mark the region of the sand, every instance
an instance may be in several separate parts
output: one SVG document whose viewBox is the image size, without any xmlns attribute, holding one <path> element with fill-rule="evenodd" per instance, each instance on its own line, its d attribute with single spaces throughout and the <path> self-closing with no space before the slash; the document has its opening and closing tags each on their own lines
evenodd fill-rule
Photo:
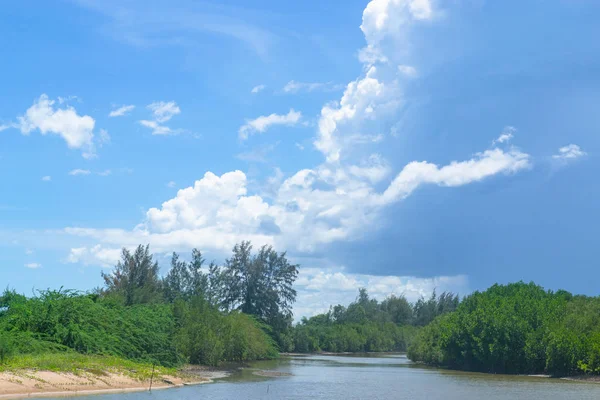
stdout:
<svg viewBox="0 0 600 400">
<path fill-rule="evenodd" d="M 290 373 L 278 371 L 264 370 L 257 370 L 252 372 L 254 373 L 253 374 L 257 376 L 268 377 L 288 377 L 293 375 Z"/>
<path fill-rule="evenodd" d="M 26 370 L 0 373 L 0 399 L 12 399 L 30 397 L 63 397 L 91 394 L 122 392 L 149 390 L 150 380 L 142 381 L 122 374 L 114 373 L 95 374 L 83 372 L 76 374 L 72 373 Z M 199 374 L 187 377 L 163 376 L 155 376 L 152 385 L 152 390 L 156 390 L 210 382 L 215 376 L 208 374 L 204 376 Z"/>
</svg>

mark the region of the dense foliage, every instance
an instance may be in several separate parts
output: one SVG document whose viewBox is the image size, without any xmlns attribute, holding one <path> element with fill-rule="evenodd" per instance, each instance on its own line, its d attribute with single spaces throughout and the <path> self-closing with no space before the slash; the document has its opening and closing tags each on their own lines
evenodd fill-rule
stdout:
<svg viewBox="0 0 600 400">
<path fill-rule="evenodd" d="M 409 349 L 409 357 L 413 360 L 451 368 L 486 372 L 528 374 L 545 373 L 561 376 L 585 373 L 600 374 L 600 298 L 574 296 L 564 291 L 546 291 L 533 283 L 527 284 L 521 282 L 507 285 L 495 285 L 483 292 L 476 292 L 465 298 L 455 312 L 441 316 L 422 329 Z"/>
<path fill-rule="evenodd" d="M 241 361 L 276 357 L 279 351 L 314 352 L 354 352 L 407 351 L 412 360 L 438 366 L 483 372 L 527 374 L 547 373 L 557 376 L 580 374 L 600 374 L 600 297 L 574 296 L 565 291 L 551 292 L 533 284 L 519 283 L 493 286 L 484 292 L 475 292 L 460 301 L 457 295 L 447 292 L 411 303 L 403 296 L 391 296 L 380 302 L 370 297 L 365 289 L 360 289 L 357 300 L 347 306 L 335 305 L 326 313 L 305 319 L 292 328 L 292 308 L 296 295 L 293 284 L 298 274 L 298 266 L 289 263 L 285 255 L 265 245 L 254 255 L 249 241 L 233 247 L 232 257 L 221 267 L 211 262 L 205 269 L 202 254 L 194 249 L 189 263 L 173 253 L 169 272 L 162 278 L 148 246 L 139 246 L 133 253 L 123 249 L 121 260 L 110 273 L 102 274 L 106 286 L 88 294 L 69 290 L 41 291 L 31 298 L 7 289 L 0 298 L 0 364 L 28 359 L 51 360 L 46 355 L 68 355 L 59 359 L 63 364 L 74 355 L 107 356 L 111 364 L 118 358 L 132 362 L 155 363 L 170 367 L 186 362 L 213 365 L 226 361 Z"/>
<path fill-rule="evenodd" d="M 0 298 L 0 364 L 14 356 L 77 352 L 81 354 L 114 356 L 124 359 L 173 366 L 186 362 L 215 365 L 222 361 L 239 361 L 277 357 L 278 341 L 288 337 L 291 326 L 291 305 L 296 298 L 292 285 L 297 275 L 297 266 L 289 264 L 284 253 L 277 253 L 270 247 L 262 247 L 256 256 L 251 254 L 252 247 L 248 241 L 234 247 L 232 258 L 221 269 L 212 263 L 203 271 L 204 259 L 199 251 L 193 250 L 191 262 L 182 261 L 174 252 L 168 274 L 162 278 L 148 246 L 140 246 L 133 252 L 123 249 L 121 260 L 110 273 L 103 273 L 105 287 L 90 294 L 67 290 L 41 291 L 29 298 L 7 289 Z M 282 342 L 289 348 L 290 339 Z"/>
<path fill-rule="evenodd" d="M 218 269 L 213 266 L 210 270 L 208 278 L 210 296 L 223 311 L 237 310 L 246 314 L 255 316 L 258 320 L 271 327 L 273 336 L 282 350 L 288 350 L 291 345 L 291 339 L 289 335 L 292 319 L 292 306 L 296 298 L 296 292 L 293 286 L 298 274 L 298 266 L 289 263 L 285 253 L 278 253 L 269 246 L 263 246 L 256 255 L 251 255 L 252 247 L 250 242 L 243 242 L 234 247 L 232 257 L 225 262 L 224 268 Z"/>
<path fill-rule="evenodd" d="M 340 305 L 331 308 L 328 313 L 315 316 L 309 319 L 303 319 L 294 329 L 294 351 L 299 352 L 316 352 L 320 351 L 335 352 L 367 352 L 406 351 L 418 331 L 418 326 L 426 325 L 438 316 L 454 310 L 459 302 L 458 296 L 446 292 L 437 297 L 435 291 L 430 298 L 426 300 L 422 298 L 413 304 L 409 303 L 404 296 L 391 296 L 380 302 L 370 298 L 365 288 L 359 290 L 358 299 L 347 307 Z"/>
</svg>

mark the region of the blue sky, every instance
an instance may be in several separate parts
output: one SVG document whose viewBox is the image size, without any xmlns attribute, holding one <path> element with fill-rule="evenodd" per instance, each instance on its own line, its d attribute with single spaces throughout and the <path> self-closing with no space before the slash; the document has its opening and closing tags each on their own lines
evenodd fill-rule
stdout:
<svg viewBox="0 0 600 400">
<path fill-rule="evenodd" d="M 411 300 L 436 288 L 466 293 L 499 282 L 534 280 L 545 287 L 595 295 L 600 189 L 597 177 L 600 140 L 600 42 L 600 4 L 593 1 L 378 0 L 280 2 L 270 0 L 207 2 L 190 1 L 84 0 L 42 2 L 27 0 L 6 2 L 0 15 L 0 44 L 4 51 L 0 105 L 0 234 L 2 283 L 29 294 L 33 288 L 64 287 L 87 289 L 101 284 L 100 271 L 114 264 L 121 248 L 148 242 L 165 268 L 171 250 L 187 255 L 196 246 L 210 258 L 222 262 L 235 242 L 249 238 L 257 245 L 271 244 L 302 265 L 296 314 L 308 315 L 354 298 L 358 287 L 365 286 L 377 297 L 404 292 Z"/>
</svg>

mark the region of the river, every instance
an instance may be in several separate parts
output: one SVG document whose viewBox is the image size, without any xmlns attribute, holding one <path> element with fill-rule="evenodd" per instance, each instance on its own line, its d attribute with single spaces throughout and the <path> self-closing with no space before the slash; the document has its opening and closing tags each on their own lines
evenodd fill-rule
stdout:
<svg viewBox="0 0 600 400">
<path fill-rule="evenodd" d="M 172 400 L 271 399 L 394 399 L 429 400 L 433 399 L 456 400 L 536 399 L 551 400 L 575 400 L 600 399 L 600 384 L 577 382 L 546 378 L 480 374 L 456 372 L 429 368 L 413 364 L 402 355 L 365 356 L 305 356 L 283 357 L 278 360 L 253 363 L 248 367 L 214 383 L 159 391 L 93 396 L 94 400 Z M 255 375 L 265 370 L 274 371 L 286 376 L 268 378 Z"/>
</svg>

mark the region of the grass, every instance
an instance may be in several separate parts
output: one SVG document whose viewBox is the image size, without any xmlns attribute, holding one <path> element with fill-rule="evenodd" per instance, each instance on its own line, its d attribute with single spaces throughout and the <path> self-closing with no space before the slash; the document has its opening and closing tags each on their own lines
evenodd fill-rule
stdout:
<svg viewBox="0 0 600 400">
<path fill-rule="evenodd" d="M 29 355 L 18 355 L 6 360 L 4 364 L 0 365 L 0 372 L 10 372 L 22 370 L 39 370 L 57 372 L 68 372 L 77 374 L 84 373 L 90 373 L 99 376 L 105 376 L 109 373 L 120 373 L 139 380 L 146 380 L 150 378 L 153 368 L 152 364 L 135 362 L 112 356 L 87 355 L 71 352 L 63 353 L 48 353 Z M 169 375 L 177 375 L 177 369 L 164 367 L 158 365 L 154 367 L 154 376 Z"/>
</svg>

